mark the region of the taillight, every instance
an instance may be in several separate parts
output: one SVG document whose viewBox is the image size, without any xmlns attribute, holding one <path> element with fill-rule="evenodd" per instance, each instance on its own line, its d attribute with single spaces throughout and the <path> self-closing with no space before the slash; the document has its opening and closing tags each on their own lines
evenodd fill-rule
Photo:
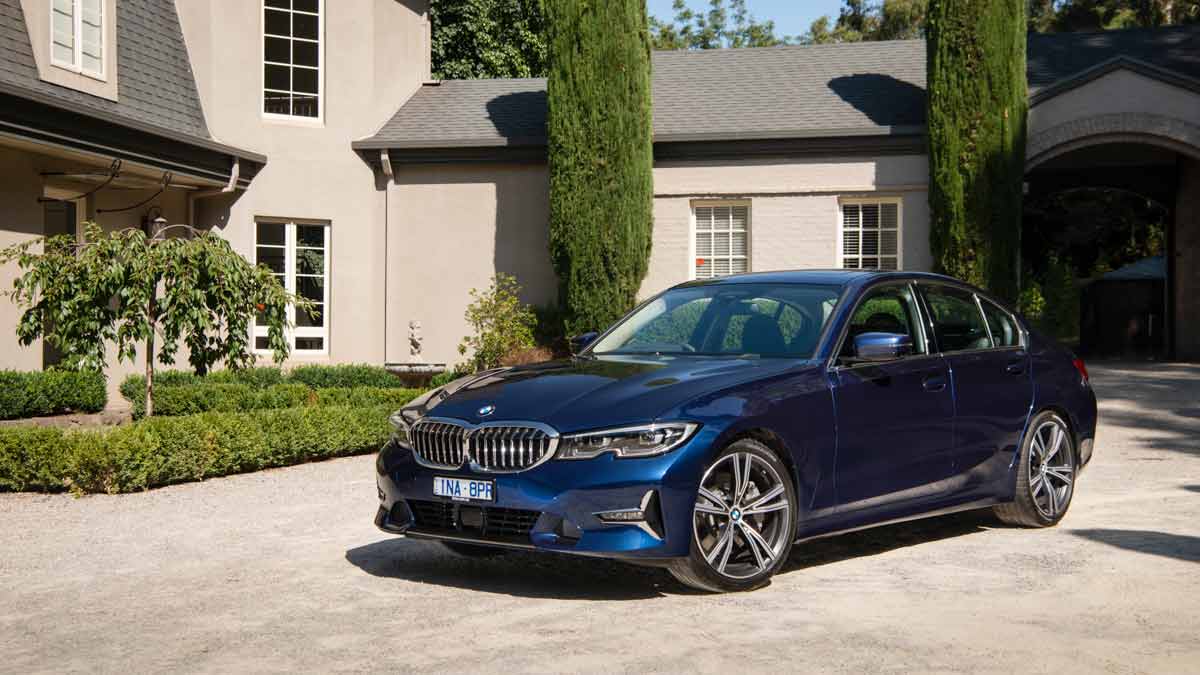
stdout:
<svg viewBox="0 0 1200 675">
<path fill-rule="evenodd" d="M 1085 362 L 1079 358 L 1075 358 L 1072 362 L 1074 367 L 1079 373 L 1085 383 L 1090 381 L 1088 371 Z"/>
</svg>

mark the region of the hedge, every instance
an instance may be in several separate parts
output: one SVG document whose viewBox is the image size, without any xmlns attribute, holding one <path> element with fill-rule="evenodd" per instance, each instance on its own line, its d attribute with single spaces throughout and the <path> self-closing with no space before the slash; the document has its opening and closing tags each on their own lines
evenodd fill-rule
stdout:
<svg viewBox="0 0 1200 675">
<path fill-rule="evenodd" d="M 296 367 L 287 374 L 287 381 L 304 384 L 314 389 L 354 387 L 404 388 L 405 384 L 401 379 L 381 367 L 359 364 L 348 365 L 308 365 Z"/>
<path fill-rule="evenodd" d="M 303 384 L 278 384 L 259 388 L 245 384 L 200 383 L 165 386 L 155 389 L 155 416 L 179 416 L 210 412 L 241 412 L 253 410 L 287 408 L 312 405 L 329 406 L 346 405 L 360 407 L 391 405 L 394 409 L 402 406 L 419 394 L 421 390 L 372 387 L 345 387 L 321 389 L 312 389 Z M 135 418 L 141 418 L 144 412 L 144 395 L 140 391 L 130 397 Z"/>
<path fill-rule="evenodd" d="M 181 417 L 158 417 L 142 420 L 130 425 L 99 430 L 76 431 L 26 426 L 0 428 L 0 491 L 28 491 L 131 492 L 171 484 L 373 451 L 385 442 L 390 430 L 387 417 L 392 407 L 314 406 L 240 413 L 213 412 Z"/>
<path fill-rule="evenodd" d="M 264 388 L 284 384 L 300 384 L 314 389 L 344 387 L 366 387 L 404 389 L 405 383 L 382 367 L 359 364 L 347 365 L 312 365 L 300 366 L 287 373 L 276 367 L 258 367 L 235 370 L 214 371 L 205 376 L 199 376 L 190 371 L 172 370 L 155 372 L 155 390 L 157 396 L 165 388 L 186 385 L 211 384 L 238 384 L 258 388 Z M 119 388 L 123 397 L 137 407 L 139 402 L 144 396 L 145 380 L 143 375 L 131 375 L 125 378 Z"/>
<path fill-rule="evenodd" d="M 98 372 L 55 371 L 31 372 L 5 371 L 0 371 L 0 419 L 14 419 L 74 412 L 81 413 L 93 413 L 103 410 L 107 402 L 105 377 Z"/>
</svg>

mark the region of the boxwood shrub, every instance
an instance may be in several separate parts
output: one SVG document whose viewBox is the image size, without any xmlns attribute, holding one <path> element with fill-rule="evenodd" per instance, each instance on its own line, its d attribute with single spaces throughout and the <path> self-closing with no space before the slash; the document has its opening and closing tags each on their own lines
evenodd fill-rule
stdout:
<svg viewBox="0 0 1200 675">
<path fill-rule="evenodd" d="M 0 491 L 55 491 L 67 489 L 83 492 L 131 492 L 170 484 L 373 451 L 385 442 L 390 430 L 387 420 L 390 406 L 357 407 L 345 406 L 312 406 L 238 413 L 211 412 L 179 417 L 156 417 L 120 427 L 80 431 L 25 426 L 0 428 Z"/>
<path fill-rule="evenodd" d="M 402 380 L 381 367 L 362 364 L 352 364 L 348 365 L 308 365 L 296 367 L 287 374 L 288 382 L 301 383 L 315 389 L 353 387 L 404 388 L 405 384 Z"/>
<path fill-rule="evenodd" d="M 388 405 L 398 409 L 419 394 L 421 390 L 367 387 L 312 389 L 302 384 L 277 384 L 259 388 L 245 384 L 227 384 L 202 381 L 198 383 L 155 387 L 155 416 L 181 416 L 213 411 L 220 412 L 234 412 L 267 409 L 276 409 L 312 405 L 328 406 L 347 405 L 361 407 Z M 140 391 L 130 397 L 135 419 L 144 415 L 144 392 Z"/>
<path fill-rule="evenodd" d="M 107 402 L 106 385 L 104 375 L 98 372 L 54 371 L 24 372 L 5 370 L 0 372 L 0 419 L 13 419 L 69 413 L 93 413 L 103 410 Z"/>
</svg>

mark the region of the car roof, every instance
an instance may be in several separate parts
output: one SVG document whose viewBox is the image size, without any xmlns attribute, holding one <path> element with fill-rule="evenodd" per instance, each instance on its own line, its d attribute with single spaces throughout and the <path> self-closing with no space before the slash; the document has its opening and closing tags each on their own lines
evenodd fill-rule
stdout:
<svg viewBox="0 0 1200 675">
<path fill-rule="evenodd" d="M 863 284 L 874 281 L 890 279 L 922 279 L 946 281 L 966 286 L 970 285 L 947 276 L 922 272 L 840 269 L 806 269 L 757 272 L 686 282 L 676 287 L 681 288 L 710 285 L 720 285 L 758 283 L 811 284 L 844 286 L 852 284 Z"/>
</svg>

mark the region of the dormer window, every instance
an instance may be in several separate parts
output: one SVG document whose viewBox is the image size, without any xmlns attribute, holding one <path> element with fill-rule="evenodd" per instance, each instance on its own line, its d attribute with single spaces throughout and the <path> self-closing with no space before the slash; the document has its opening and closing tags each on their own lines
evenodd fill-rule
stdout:
<svg viewBox="0 0 1200 675">
<path fill-rule="evenodd" d="M 264 56 L 263 111 L 265 116 L 310 119 L 317 120 L 321 118 L 322 90 L 322 12 L 324 0 L 263 0 L 263 52 Z"/>
<path fill-rule="evenodd" d="M 104 30 L 104 0 L 51 0 L 51 61 L 53 65 L 99 79 L 105 79 Z"/>
</svg>

